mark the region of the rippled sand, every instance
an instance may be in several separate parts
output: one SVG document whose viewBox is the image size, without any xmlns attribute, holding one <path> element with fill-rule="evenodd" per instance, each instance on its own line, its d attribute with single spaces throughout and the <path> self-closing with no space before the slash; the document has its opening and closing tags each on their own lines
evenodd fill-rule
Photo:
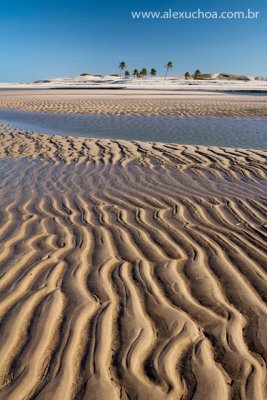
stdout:
<svg viewBox="0 0 267 400">
<path fill-rule="evenodd" d="M 83 90 L 77 91 L 73 90 L 27 91 L 13 90 L 15 91 L 8 91 L 0 92 L 0 109 L 17 109 L 29 111 L 35 111 L 59 113 L 78 113 L 101 114 L 136 115 L 165 115 L 188 116 L 267 116 L 267 96 L 241 96 L 241 95 L 205 93 L 195 92 L 188 94 L 164 93 L 149 91 L 124 91 L 120 90 L 98 91 Z"/>
<path fill-rule="evenodd" d="M 266 325 L 267 321 L 266 294 L 266 240 L 267 234 L 266 211 L 266 152 L 223 148 L 90 139 L 21 133 L 2 124 L 0 128 L 0 250 L 0 398 L 4 400 L 37 399 L 94 399 L 98 400 L 133 399 L 179 399 L 210 400 L 239 399 L 266 400 Z"/>
</svg>

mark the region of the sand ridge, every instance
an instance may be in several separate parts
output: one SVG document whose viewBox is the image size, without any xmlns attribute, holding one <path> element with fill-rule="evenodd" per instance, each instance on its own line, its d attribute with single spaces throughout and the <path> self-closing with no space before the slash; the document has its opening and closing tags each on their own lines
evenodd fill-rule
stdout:
<svg viewBox="0 0 267 400">
<path fill-rule="evenodd" d="M 267 317 L 266 298 L 266 240 L 267 236 L 266 213 L 266 151 L 154 143 L 118 141 L 44 135 L 22 132 L 1 124 L 0 129 L 0 288 L 0 399 L 161 399 L 227 400 L 234 399 L 264 400 L 266 396 L 266 367 L 267 345 L 265 338 Z"/>
<path fill-rule="evenodd" d="M 89 91 L 87 90 L 78 92 L 69 90 L 31 91 L 15 91 L 0 92 L 0 109 L 17 109 L 27 111 L 60 113 L 134 115 L 156 115 L 189 116 L 252 116 L 267 116 L 267 96 L 249 96 L 229 94 L 205 93 L 198 92 L 187 94 L 155 93 L 148 91 L 141 92 L 137 91 L 126 92 L 113 90 L 107 91 Z"/>
</svg>

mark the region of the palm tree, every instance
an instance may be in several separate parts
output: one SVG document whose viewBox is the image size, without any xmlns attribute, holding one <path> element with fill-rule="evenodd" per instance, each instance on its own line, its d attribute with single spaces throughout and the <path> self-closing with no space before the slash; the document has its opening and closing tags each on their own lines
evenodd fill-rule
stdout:
<svg viewBox="0 0 267 400">
<path fill-rule="evenodd" d="M 157 75 L 157 70 L 155 68 L 151 68 L 150 74 L 153 78 L 154 77 Z"/>
<path fill-rule="evenodd" d="M 144 68 L 140 71 L 140 75 L 143 77 L 147 76 L 147 70 L 148 69 Z"/>
<path fill-rule="evenodd" d="M 166 71 L 165 76 L 165 80 L 168 72 L 168 71 L 172 69 L 173 67 L 173 62 L 172 61 L 168 61 L 166 65 L 165 64 Z"/>
<path fill-rule="evenodd" d="M 201 75 L 201 71 L 198 69 L 197 69 L 194 74 L 194 79 L 199 79 L 200 75 Z"/>
<path fill-rule="evenodd" d="M 138 69 L 134 69 L 133 74 L 135 78 L 138 78 L 139 74 L 139 73 Z"/>
<path fill-rule="evenodd" d="M 127 69 L 125 72 L 125 78 L 129 78 L 130 77 L 130 73 Z"/>
<path fill-rule="evenodd" d="M 184 75 L 186 80 L 190 78 L 190 76 L 191 76 L 189 72 L 186 72 L 185 75 Z"/>
<path fill-rule="evenodd" d="M 122 72 L 126 67 L 126 63 L 123 61 L 119 63 L 119 68 Z M 120 76 L 121 78 L 121 73 Z"/>
</svg>

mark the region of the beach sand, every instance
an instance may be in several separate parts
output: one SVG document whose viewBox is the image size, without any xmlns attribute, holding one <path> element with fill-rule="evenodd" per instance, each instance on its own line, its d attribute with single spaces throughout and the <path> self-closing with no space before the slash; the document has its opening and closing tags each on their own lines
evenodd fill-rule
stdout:
<svg viewBox="0 0 267 400">
<path fill-rule="evenodd" d="M 238 116 L 242 117 L 257 116 L 267 116 L 267 96 L 254 96 L 206 92 L 178 92 L 150 90 L 71 90 L 10 90 L 0 91 L 0 109 L 17 109 L 27 111 L 61 113 L 111 114 L 120 115 L 165 115 L 188 116 Z"/>
<path fill-rule="evenodd" d="M 0 400 L 42 399 L 67 400 L 73 399 L 104 400 L 129 399 L 266 400 L 267 313 L 266 302 L 266 244 L 267 232 L 266 209 L 266 151 L 141 142 L 134 142 L 53 136 L 22 132 L 2 124 L 0 128 L 0 298 Z M 69 112 L 157 113 L 184 113 L 182 106 L 175 100 L 146 99 L 134 101 L 101 98 L 89 100 L 72 96 L 66 101 L 64 96 L 12 95 L 0 98 L 0 108 L 17 108 L 38 111 Z M 231 106 L 222 99 L 215 103 L 208 98 L 209 110 L 191 99 L 192 109 L 197 113 L 204 109 L 210 116 L 216 108 L 241 115 L 257 110 L 266 116 L 266 103 L 262 100 L 233 100 Z"/>
</svg>

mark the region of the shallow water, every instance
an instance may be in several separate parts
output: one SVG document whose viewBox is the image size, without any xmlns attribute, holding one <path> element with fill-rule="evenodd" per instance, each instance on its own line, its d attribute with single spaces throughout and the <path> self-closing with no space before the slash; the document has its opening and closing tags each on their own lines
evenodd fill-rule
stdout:
<svg viewBox="0 0 267 400">
<path fill-rule="evenodd" d="M 252 92 L 246 91 L 227 91 L 223 93 L 228 94 L 238 95 L 249 96 L 267 96 L 267 92 L 259 91 L 260 92 L 256 92 L 250 91 Z"/>
<path fill-rule="evenodd" d="M 267 149 L 267 117 L 205 117 L 145 116 L 94 115 L 82 114 L 56 114 L 48 113 L 28 112 L 17 110 L 0 110 L 0 122 L 7 123 L 16 128 L 29 131 L 34 131 L 40 133 L 116 139 L 133 140 L 152 141 L 219 146 L 263 149 Z"/>
</svg>

